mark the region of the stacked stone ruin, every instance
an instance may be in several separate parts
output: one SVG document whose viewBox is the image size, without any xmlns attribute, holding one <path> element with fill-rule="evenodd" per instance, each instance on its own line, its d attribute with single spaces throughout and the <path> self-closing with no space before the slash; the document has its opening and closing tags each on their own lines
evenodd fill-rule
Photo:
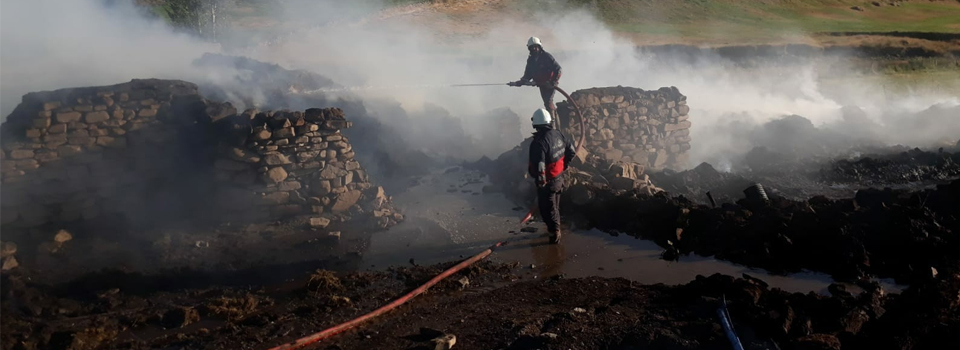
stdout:
<svg viewBox="0 0 960 350">
<path fill-rule="evenodd" d="M 350 126 L 339 109 L 310 109 L 304 112 L 246 112 L 239 114 L 230 104 L 204 100 L 193 83 L 150 79 L 110 86 L 59 90 L 27 94 L 3 124 L 1 188 L 3 227 L 27 228 L 117 218 L 127 221 L 151 223 L 174 221 L 207 222 L 278 220 L 298 215 L 310 216 L 313 227 L 324 227 L 331 221 L 373 217 L 380 227 L 387 227 L 403 217 L 392 212 L 382 188 L 373 185 L 354 155 L 351 144 L 339 131 Z"/>
<path fill-rule="evenodd" d="M 230 129 L 238 130 L 239 144 L 221 147 L 220 157 L 215 161 L 218 179 L 231 185 L 226 200 L 239 217 L 257 216 L 263 219 L 308 214 L 316 217 L 310 221 L 313 227 L 325 227 L 330 220 L 319 215 L 329 212 L 336 214 L 351 211 L 363 197 L 368 199 L 361 208 L 371 213 L 380 227 L 388 227 L 403 218 L 386 207 L 387 198 L 382 187 L 370 184 L 368 174 L 354 157 L 355 153 L 348 139 L 340 131 L 351 126 L 351 122 L 346 121 L 341 110 L 312 108 L 303 112 L 289 111 L 258 112 L 254 110 L 247 110 L 230 122 Z M 265 205 L 270 211 L 260 210 Z"/>
<path fill-rule="evenodd" d="M 636 163 L 653 170 L 672 169 L 678 170 L 686 168 L 691 141 L 689 131 L 690 125 L 686 97 L 674 87 L 666 87 L 653 91 L 627 87 L 607 87 L 579 90 L 570 95 L 584 114 L 587 131 L 586 135 L 585 148 L 589 153 L 599 156 L 610 162 Z M 565 100 L 557 105 L 559 118 L 566 133 L 578 138 L 581 133 L 579 120 L 573 117 L 573 107 Z"/>
</svg>

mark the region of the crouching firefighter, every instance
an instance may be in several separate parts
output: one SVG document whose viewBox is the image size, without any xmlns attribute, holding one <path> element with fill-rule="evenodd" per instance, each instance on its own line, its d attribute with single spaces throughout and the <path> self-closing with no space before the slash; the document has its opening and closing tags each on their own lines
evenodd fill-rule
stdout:
<svg viewBox="0 0 960 350">
<path fill-rule="evenodd" d="M 551 114 L 546 109 L 542 108 L 533 113 L 532 122 L 535 131 L 533 140 L 530 146 L 528 171 L 531 177 L 535 179 L 537 190 L 537 199 L 541 215 L 551 235 L 551 243 L 558 243 L 561 236 L 559 203 L 563 185 L 562 173 L 567 169 L 575 154 L 574 147 L 559 130 L 554 129 L 551 124 L 552 120 Z"/>
<path fill-rule="evenodd" d="M 523 76 L 519 81 L 508 83 L 508 85 L 515 86 L 521 86 L 532 82 L 539 86 L 542 99 L 544 103 L 544 107 L 554 113 L 553 97 L 555 92 L 554 87 L 557 86 L 561 75 L 561 67 L 550 53 L 544 51 L 539 38 L 531 37 L 527 43 L 529 54 Z"/>
</svg>

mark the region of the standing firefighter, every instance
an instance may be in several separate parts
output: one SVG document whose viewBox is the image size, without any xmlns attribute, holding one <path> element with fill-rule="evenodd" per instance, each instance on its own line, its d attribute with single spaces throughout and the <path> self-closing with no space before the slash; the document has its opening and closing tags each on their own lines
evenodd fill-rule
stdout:
<svg viewBox="0 0 960 350">
<path fill-rule="evenodd" d="M 561 68 L 552 55 L 543 50 L 540 39 L 531 36 L 528 41 L 527 46 L 530 53 L 527 60 L 523 77 L 518 81 L 508 84 L 512 86 L 520 86 L 533 81 L 540 89 L 545 108 L 552 112 L 556 110 L 553 104 L 554 86 L 557 85 L 561 75 Z"/>
<path fill-rule="evenodd" d="M 532 123 L 536 131 L 530 147 L 528 172 L 535 180 L 537 188 L 537 199 L 541 215 L 551 235 L 551 243 L 557 243 L 561 238 L 559 205 L 560 197 L 563 187 L 563 180 L 561 175 L 567 168 L 575 155 L 575 151 L 573 146 L 562 133 L 551 126 L 552 116 L 546 109 L 539 109 L 532 115 Z"/>
</svg>

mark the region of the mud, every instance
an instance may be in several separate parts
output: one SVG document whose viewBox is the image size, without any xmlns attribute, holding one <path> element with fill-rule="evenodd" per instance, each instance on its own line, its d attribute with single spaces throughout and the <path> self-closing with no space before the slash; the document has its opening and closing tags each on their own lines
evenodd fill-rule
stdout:
<svg viewBox="0 0 960 350">
<path fill-rule="evenodd" d="M 877 349 L 928 348 L 957 342 L 960 275 L 950 275 L 910 288 L 901 294 L 889 294 L 876 284 L 862 283 L 862 292 L 850 292 L 840 285 L 830 285 L 831 296 L 791 293 L 769 288 L 765 282 L 754 277 L 702 276 L 682 286 L 642 285 L 626 279 L 593 277 L 570 279 L 559 277 L 531 280 L 518 266 L 483 261 L 441 282 L 427 294 L 382 317 L 314 347 L 328 349 L 410 349 L 433 348 L 430 340 L 444 334 L 455 335 L 458 349 L 621 349 L 644 348 L 694 349 L 729 349 L 729 344 L 715 317 L 720 298 L 725 298 L 740 339 L 751 349 L 803 348 L 832 349 L 872 348 Z M 281 344 L 368 312 L 431 278 L 454 262 L 439 265 L 396 268 L 383 272 L 338 273 L 325 270 L 302 274 L 284 285 L 253 283 L 246 285 L 215 284 L 151 288 L 164 285 L 164 276 L 148 277 L 120 274 L 50 288 L 37 286 L 17 276 L 3 276 L 3 349 L 258 349 Z"/>
<path fill-rule="evenodd" d="M 848 201 L 817 198 L 800 202 L 774 197 L 766 204 L 744 201 L 715 208 L 662 194 L 655 196 L 619 195 L 582 183 L 596 198 L 588 205 L 563 204 L 570 222 L 651 239 L 660 247 L 635 245 L 646 242 L 619 235 L 572 231 L 560 246 L 539 244 L 545 237 L 509 229 L 524 212 L 507 209 L 508 200 L 502 193 L 483 193 L 488 180 L 474 171 L 454 168 L 439 171 L 394 200 L 415 208 L 406 224 L 373 236 L 367 252 L 394 251 L 392 256 L 357 254 L 335 259 L 274 264 L 253 263 L 254 268 L 235 270 L 170 270 L 146 275 L 114 270 L 86 275 L 69 283 L 38 284 L 29 268 L 5 272 L 2 283 L 2 348 L 14 349 L 258 349 L 281 344 L 366 313 L 418 286 L 451 265 L 491 244 L 488 240 L 518 238 L 486 260 L 448 279 L 399 310 L 315 347 L 327 349 L 432 349 L 431 339 L 447 333 L 457 337 L 456 349 L 629 349 L 633 348 L 726 349 L 730 347 L 715 316 L 719 298 L 726 297 L 739 337 L 752 348 L 883 349 L 924 349 L 957 342 L 960 280 L 956 238 L 960 180 L 926 191 L 869 190 Z M 848 283 L 797 285 L 776 273 L 807 270 L 822 271 Z M 704 258 L 682 256 L 691 253 L 768 269 L 774 274 L 705 265 L 702 269 L 693 266 Z M 888 289 L 868 278 L 895 276 L 907 289 Z M 404 243 L 438 255 L 409 255 L 414 251 L 397 248 Z M 654 262 L 664 252 L 681 260 Z M 366 265 L 380 265 L 370 271 L 356 271 Z M 615 243 L 590 246 L 598 239 Z M 429 200 L 435 206 L 413 204 Z M 631 246 L 620 253 L 619 244 Z M 728 275 L 713 275 L 714 268 Z"/>
</svg>

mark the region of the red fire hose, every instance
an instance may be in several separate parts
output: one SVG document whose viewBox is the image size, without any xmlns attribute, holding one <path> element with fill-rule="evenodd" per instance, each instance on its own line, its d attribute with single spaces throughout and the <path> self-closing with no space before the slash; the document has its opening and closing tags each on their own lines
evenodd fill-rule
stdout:
<svg viewBox="0 0 960 350">
<path fill-rule="evenodd" d="M 435 284 L 447 277 L 476 262 L 491 254 L 494 249 L 503 245 L 505 242 L 499 242 L 480 253 L 446 270 L 421 286 L 388 304 L 362 316 L 319 332 L 304 337 L 292 342 L 286 343 L 270 349 L 271 350 L 279 350 L 298 349 L 330 337 L 354 327 L 365 321 L 385 313 L 395 308 L 422 293 Z"/>
<path fill-rule="evenodd" d="M 272 350 L 284 350 L 299 349 L 303 347 L 333 336 L 356 326 L 368 320 L 383 314 L 401 305 L 425 291 L 443 279 L 488 256 L 497 248 L 506 244 L 505 240 L 501 241 L 476 255 L 446 270 L 419 287 L 390 303 L 362 316 L 311 335 L 268 349 Z M 585 139 L 585 122 L 579 108 L 570 96 L 561 88 L 554 86 L 557 91 L 567 98 L 574 107 L 578 116 L 580 115 L 581 133 L 577 148 L 577 154 L 582 150 Z M 521 225 L 525 224 L 533 215 L 536 202 L 523 219 Z"/>
</svg>

